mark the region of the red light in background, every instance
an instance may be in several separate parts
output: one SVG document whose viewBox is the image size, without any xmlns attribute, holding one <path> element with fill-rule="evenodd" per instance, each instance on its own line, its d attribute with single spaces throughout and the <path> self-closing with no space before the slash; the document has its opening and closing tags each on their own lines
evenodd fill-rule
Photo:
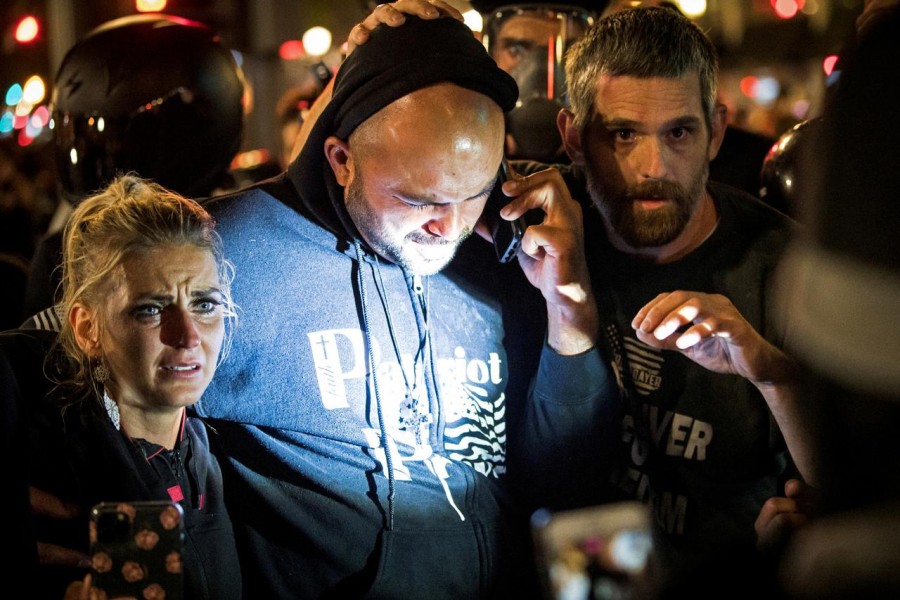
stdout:
<svg viewBox="0 0 900 600">
<path fill-rule="evenodd" d="M 282 43 L 279 48 L 279 55 L 282 60 L 294 60 L 303 58 L 306 54 L 302 41 L 298 40 L 289 40 Z"/>
<path fill-rule="evenodd" d="M 15 40 L 20 43 L 29 43 L 34 41 L 38 36 L 40 29 L 38 20 L 33 16 L 29 15 L 22 18 L 16 26 L 15 33 Z"/>
<path fill-rule="evenodd" d="M 42 105 L 37 108 L 33 113 L 31 117 L 31 121 L 32 125 L 38 128 L 42 128 L 48 124 L 50 118 L 49 111 L 47 107 Z"/>
<path fill-rule="evenodd" d="M 828 55 L 823 61 L 823 70 L 827 77 L 831 75 L 838 60 L 839 56 L 837 55 Z"/>
<path fill-rule="evenodd" d="M 740 90 L 746 97 L 750 98 L 754 98 L 755 96 L 756 87 L 758 83 L 757 77 L 753 76 L 746 76 L 740 79 Z"/>
<path fill-rule="evenodd" d="M 24 128 L 18 132 L 17 140 L 18 144 L 23 147 L 27 146 L 31 144 L 34 138 L 27 133 Z"/>
<path fill-rule="evenodd" d="M 789 19 L 794 17 L 805 5 L 805 0 L 769 0 L 777 16 L 782 19 Z"/>
</svg>

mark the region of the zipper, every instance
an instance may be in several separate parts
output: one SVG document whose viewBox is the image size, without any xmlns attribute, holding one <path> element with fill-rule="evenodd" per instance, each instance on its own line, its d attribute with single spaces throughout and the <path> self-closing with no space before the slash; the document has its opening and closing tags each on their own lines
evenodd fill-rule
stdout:
<svg viewBox="0 0 900 600">
<path fill-rule="evenodd" d="M 181 455 L 180 446 L 174 449 L 172 453 L 176 480 L 180 486 L 180 484 L 184 470 L 183 460 L 182 462 Z"/>
<path fill-rule="evenodd" d="M 428 323 L 427 306 L 427 301 L 425 293 L 425 288 L 423 279 L 421 275 L 417 274 L 413 276 L 413 290 L 417 298 L 422 313 L 425 326 L 426 336 L 427 334 Z"/>
<path fill-rule="evenodd" d="M 442 448 L 443 415 L 441 410 L 439 384 L 434 369 L 430 335 L 428 291 L 424 277 L 415 273 L 412 277 L 412 290 L 418 305 L 417 319 L 421 334 L 419 351 L 422 355 L 424 384 L 428 395 L 429 430 L 430 444 L 432 448 Z"/>
</svg>

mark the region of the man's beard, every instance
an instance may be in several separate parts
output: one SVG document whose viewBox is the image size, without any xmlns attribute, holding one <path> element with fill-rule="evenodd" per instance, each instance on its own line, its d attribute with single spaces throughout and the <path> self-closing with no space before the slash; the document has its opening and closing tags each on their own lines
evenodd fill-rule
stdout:
<svg viewBox="0 0 900 600">
<path fill-rule="evenodd" d="M 365 200 L 362 179 L 357 175 L 346 188 L 346 207 L 357 229 L 374 252 L 380 256 L 398 265 L 408 272 L 418 275 L 432 275 L 442 270 L 452 259 L 459 245 L 472 233 L 471 229 L 463 232 L 457 240 L 450 242 L 427 234 L 421 231 L 415 231 L 408 234 L 398 242 L 393 240 L 391 235 Z M 436 245 L 453 246 L 453 251 L 448 253 L 445 260 L 428 260 L 404 249 L 404 243 L 416 243 L 420 245 Z"/>
<path fill-rule="evenodd" d="M 652 181 L 627 187 L 621 192 L 605 189 L 594 177 L 588 167 L 587 174 L 588 189 L 595 204 L 601 212 L 609 227 L 631 248 L 649 248 L 663 246 L 675 240 L 683 231 L 703 195 L 708 175 L 708 165 L 704 165 L 703 170 L 694 180 L 689 190 L 676 183 L 665 181 Z M 670 205 L 653 210 L 644 210 L 634 201 L 643 199 L 665 199 L 671 201 Z"/>
</svg>

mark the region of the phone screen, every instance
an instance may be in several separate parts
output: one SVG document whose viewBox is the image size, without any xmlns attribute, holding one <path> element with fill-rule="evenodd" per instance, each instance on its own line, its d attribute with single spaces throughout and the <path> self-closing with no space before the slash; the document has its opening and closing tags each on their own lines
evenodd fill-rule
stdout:
<svg viewBox="0 0 900 600">
<path fill-rule="evenodd" d="M 537 511 L 531 518 L 538 564 L 547 600 L 628 600 L 642 598 L 647 586 L 644 577 L 653 544 L 649 513 L 646 506 L 636 501 L 631 501 L 552 513 L 545 510 Z"/>
</svg>

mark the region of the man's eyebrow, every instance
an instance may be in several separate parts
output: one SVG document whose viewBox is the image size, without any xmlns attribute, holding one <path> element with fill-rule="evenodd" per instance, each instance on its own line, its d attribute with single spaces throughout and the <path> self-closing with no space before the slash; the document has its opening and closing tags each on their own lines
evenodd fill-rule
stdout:
<svg viewBox="0 0 900 600">
<path fill-rule="evenodd" d="M 401 192 L 394 192 L 394 196 L 405 202 L 414 204 L 425 205 L 432 205 L 447 204 L 435 202 L 416 196 L 411 196 Z M 483 189 L 473 196 L 463 199 L 461 202 L 476 200 L 490 193 L 495 185 L 498 178 L 494 177 Z"/>
<path fill-rule="evenodd" d="M 535 46 L 536 42 L 532 39 L 525 37 L 521 37 L 507 36 L 500 39 L 501 47 L 506 48 L 517 45 L 528 46 Z"/>
<path fill-rule="evenodd" d="M 467 200 L 472 200 L 480 198 L 488 194 L 492 191 L 494 187 L 497 183 L 497 177 L 494 177 L 488 184 L 488 185 L 474 196 L 466 199 Z"/>
<path fill-rule="evenodd" d="M 639 123 L 633 120 L 621 118 L 613 118 L 609 119 L 601 117 L 600 120 L 600 125 L 606 128 L 612 129 L 615 128 L 631 128 L 636 127 Z"/>
<path fill-rule="evenodd" d="M 668 128 L 697 126 L 703 123 L 702 119 L 692 115 L 686 115 L 670 120 L 665 124 Z"/>
<path fill-rule="evenodd" d="M 663 123 L 660 129 L 669 129 L 677 127 L 689 127 L 701 125 L 702 120 L 697 117 L 690 115 L 677 117 Z M 639 127 L 641 123 L 632 119 L 618 118 L 605 119 L 601 118 L 601 125 L 606 128 L 611 129 L 626 129 Z"/>
</svg>

